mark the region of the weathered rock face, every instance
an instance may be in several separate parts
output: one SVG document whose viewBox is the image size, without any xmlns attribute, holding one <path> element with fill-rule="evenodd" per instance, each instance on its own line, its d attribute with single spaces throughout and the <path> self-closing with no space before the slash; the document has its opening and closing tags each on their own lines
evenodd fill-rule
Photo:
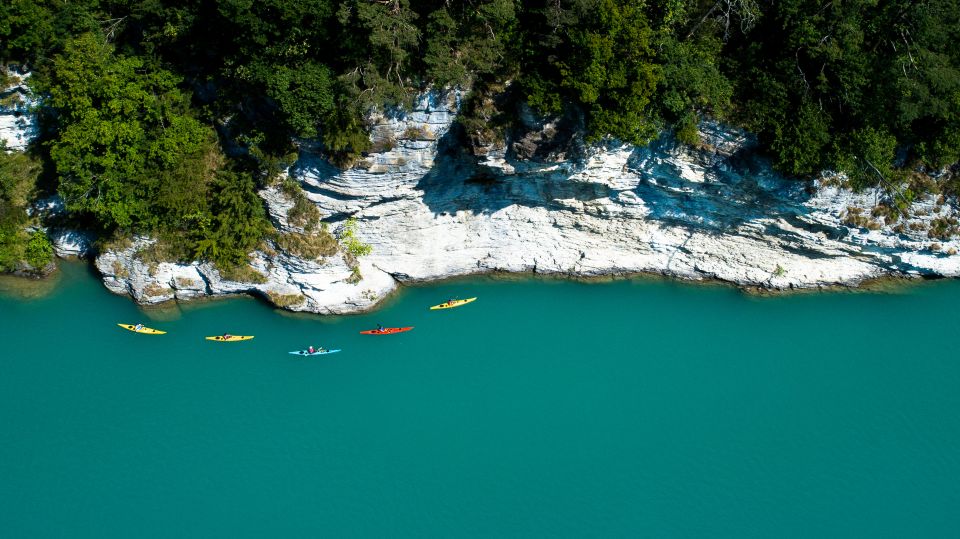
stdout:
<svg viewBox="0 0 960 539">
<path fill-rule="evenodd" d="M 36 120 L 30 109 L 36 102 L 25 81 L 30 77 L 30 72 L 7 71 L 11 81 L 7 87 L 0 89 L 0 138 L 6 145 L 8 151 L 24 151 L 28 144 L 36 135 Z"/>
<path fill-rule="evenodd" d="M 140 304 L 155 304 L 173 300 L 187 300 L 195 298 L 247 293 L 260 296 L 276 305 L 290 310 L 332 314 L 355 312 L 368 309 L 394 289 L 394 280 L 365 261 L 360 261 L 360 270 L 365 277 L 354 284 L 352 270 L 339 256 L 323 261 L 307 261 L 282 253 L 254 253 L 253 267 L 262 278 L 258 283 L 232 281 L 223 277 L 215 267 L 208 263 L 179 264 L 166 262 L 154 264 L 143 261 L 137 253 L 153 244 L 153 239 L 139 238 L 123 249 L 108 250 L 96 258 L 95 263 L 108 289 L 117 294 L 129 294 Z"/>
<path fill-rule="evenodd" d="M 55 254 L 61 258 L 88 258 L 93 252 L 93 238 L 90 234 L 74 230 L 66 229 L 48 229 L 47 234 L 53 246 Z"/>
<path fill-rule="evenodd" d="M 339 217 L 352 214 L 359 218 L 361 237 L 375 247 L 369 261 L 400 280 L 427 280 L 485 271 L 530 271 L 588 276 L 650 271 L 690 279 L 714 278 L 743 285 L 782 289 L 857 284 L 862 280 L 896 273 L 956 276 L 960 271 L 960 257 L 945 254 L 958 247 L 957 241 L 941 242 L 940 251 L 931 251 L 925 232 L 909 233 L 851 228 L 843 223 L 849 207 L 871 208 L 877 193 L 856 194 L 782 178 L 749 151 L 754 142 L 744 133 L 715 124 L 704 124 L 702 131 L 706 149 L 694 151 L 677 146 L 668 137 L 643 148 L 625 145 L 588 148 L 586 158 L 551 162 L 518 160 L 507 154 L 478 164 L 465 158 L 451 137 L 439 141 L 436 157 L 417 154 L 407 162 L 426 164 L 406 168 L 401 175 L 384 170 L 353 170 L 338 174 L 318 165 L 318 158 L 307 154 L 293 171 L 324 214 Z M 925 221 L 936 217 L 934 202 L 929 200 Z"/>
<path fill-rule="evenodd" d="M 400 282 L 429 280 L 489 271 L 534 272 L 589 276 L 650 272 L 690 279 L 715 279 L 773 289 L 855 285 L 866 279 L 895 274 L 957 276 L 960 272 L 957 240 L 932 242 L 918 226 L 944 216 L 948 210 L 931 200 L 921 203 L 913 224 L 895 232 L 889 226 L 851 227 L 851 208 L 873 208 L 877 192 L 859 194 L 783 178 L 750 151 L 753 141 L 745 133 L 716 124 L 702 125 L 703 149 L 679 147 L 666 137 L 644 148 L 613 144 L 585 149 L 554 123 L 535 124 L 519 138 L 488 152 L 479 160 L 467 151 L 452 126 L 460 96 L 424 96 L 410 113 L 379 118 L 372 134 L 379 150 L 350 170 L 341 171 L 307 148 L 290 172 L 334 229 L 351 215 L 359 220 L 358 236 L 374 248 L 361 262 L 362 282 L 349 284 L 350 268 L 337 256 L 324 261 L 304 261 L 288 255 L 257 253 L 255 266 L 268 278 L 261 286 L 223 281 L 213 269 L 203 265 L 179 266 L 162 264 L 152 273 L 129 252 L 104 254 L 96 261 L 110 289 L 146 301 L 250 291 L 267 295 L 304 296 L 303 302 L 277 301 L 291 309 L 327 313 L 368 309 Z M 277 227 L 292 230 L 285 218 L 290 205 L 278 190 L 262 192 Z M 200 285 L 179 286 L 180 276 Z"/>
<path fill-rule="evenodd" d="M 340 254 L 321 260 L 306 260 L 281 252 L 253 252 L 253 266 L 262 277 L 263 283 L 246 283 L 227 280 L 210 264 L 188 264 L 163 263 L 152 265 L 141 260 L 137 254 L 153 242 L 147 238 L 140 238 L 127 248 L 108 250 L 96 258 L 96 266 L 103 275 L 106 286 L 115 293 L 131 295 L 138 302 L 148 304 L 210 296 L 244 293 L 257 294 L 286 309 L 322 313 L 346 313 L 369 309 L 397 287 L 394 278 L 374 265 L 369 258 L 362 258 L 358 264 L 359 276 Z M 372 132 L 375 143 L 382 151 L 373 154 L 351 170 L 341 171 L 316 154 L 305 152 L 299 166 L 307 167 L 326 178 L 341 177 L 362 183 L 364 179 L 402 178 L 406 181 L 414 181 L 433 166 L 438 141 L 452 124 L 460 96 L 452 94 L 443 98 L 424 96 L 412 112 L 378 117 Z M 301 228 L 288 223 L 287 213 L 293 204 L 277 187 L 265 189 L 260 193 L 269 207 L 271 220 L 279 230 L 286 232 L 304 232 Z M 357 200 L 356 205 L 348 204 L 337 216 L 331 216 L 335 226 L 355 211 L 379 200 L 379 195 L 372 193 L 369 201 Z M 316 196 L 310 185 L 303 184 L 309 196 Z"/>
<path fill-rule="evenodd" d="M 525 104 L 520 104 L 517 113 L 518 122 L 511 135 L 510 154 L 516 160 L 554 162 L 567 160 L 572 161 L 582 160 L 585 156 L 586 148 L 583 139 L 585 123 L 582 111 L 571 107 L 558 117 L 547 120 L 537 117 L 530 107 Z"/>
<path fill-rule="evenodd" d="M 92 233 L 70 229 L 64 226 L 67 213 L 63 199 L 58 194 L 34 201 L 27 209 L 28 215 L 38 220 L 51 242 L 56 256 L 63 258 L 88 258 L 94 254 L 94 244 L 95 238 Z"/>
</svg>

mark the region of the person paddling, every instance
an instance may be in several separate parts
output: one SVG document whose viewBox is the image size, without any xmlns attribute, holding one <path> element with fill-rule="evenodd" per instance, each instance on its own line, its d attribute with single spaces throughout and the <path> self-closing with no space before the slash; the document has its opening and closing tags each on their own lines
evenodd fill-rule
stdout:
<svg viewBox="0 0 960 539">
<path fill-rule="evenodd" d="M 312 346 L 309 346 L 308 350 L 307 350 L 309 354 L 311 354 L 315 353 L 316 349 L 311 345 Z"/>
<path fill-rule="evenodd" d="M 379 333 L 383 333 L 387 331 L 386 330 L 381 324 L 378 324 L 377 330 Z"/>
<path fill-rule="evenodd" d="M 228 333 L 226 333 L 220 338 L 223 340 L 228 340 L 233 336 Z"/>
<path fill-rule="evenodd" d="M 143 330 L 144 328 L 145 327 L 141 324 L 140 323 L 136 324 L 134 329 L 137 331 Z"/>
</svg>

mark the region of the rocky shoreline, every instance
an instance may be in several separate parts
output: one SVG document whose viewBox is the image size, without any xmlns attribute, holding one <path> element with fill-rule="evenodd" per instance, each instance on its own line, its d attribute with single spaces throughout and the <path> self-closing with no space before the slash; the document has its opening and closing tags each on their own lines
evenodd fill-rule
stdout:
<svg viewBox="0 0 960 539">
<path fill-rule="evenodd" d="M 960 275 L 960 240 L 935 238 L 930 229 L 956 226 L 956 208 L 941 199 L 916 200 L 909 218 L 894 219 L 875 210 L 883 195 L 878 191 L 853 193 L 822 181 L 803 182 L 778 176 L 753 150 L 756 142 L 745 132 L 716 123 L 702 123 L 699 148 L 678 145 L 667 135 L 644 148 L 612 143 L 590 146 L 583 143 L 577 118 L 539 119 L 528 110 L 517 110 L 518 125 L 502 142 L 481 145 L 455 121 L 462 93 L 421 94 L 412 110 L 371 117 L 374 152 L 346 171 L 332 166 L 314 143 L 302 141 L 299 160 L 287 171 L 335 234 L 351 216 L 357 223 L 356 238 L 374 247 L 372 253 L 357 260 L 341 252 L 313 259 L 286 252 L 271 240 L 251 256 L 251 273 L 241 281 L 226 277 L 211 264 L 156 262 L 143 255 L 155 240 L 143 236 L 95 254 L 94 262 L 108 289 L 145 305 L 235 294 L 255 294 L 284 309 L 326 314 L 358 312 L 372 309 L 399 286 L 486 273 L 546 274 L 572 278 L 598 278 L 652 274 L 688 280 L 715 280 L 754 290 L 774 291 L 853 287 L 885 277 L 955 277 Z M 294 202 L 279 184 L 260 192 L 280 234 L 307 234 L 287 217 Z M 51 227 L 47 232 L 59 257 L 94 257 L 91 236 L 73 230 Z M 33 135 L 32 118 L 12 109 L 5 112 L 4 138 L 21 146 Z M 57 214 L 57 200 L 38 202 L 36 212 Z"/>
<path fill-rule="evenodd" d="M 533 273 L 583 278 L 653 274 L 688 280 L 715 280 L 768 291 L 852 287 L 887 276 L 926 277 L 960 276 L 960 241 L 930 240 L 926 231 L 936 219 L 949 219 L 954 209 L 933 199 L 917 202 L 911 220 L 898 227 L 869 215 L 879 199 L 879 192 L 854 193 L 818 182 L 801 182 L 780 177 L 754 152 L 751 137 L 741 131 L 713 123 L 702 124 L 702 146 L 697 149 L 677 145 L 668 136 L 643 148 L 616 144 L 592 147 L 557 146 L 554 125 L 532 122 L 524 139 L 469 152 L 454 125 L 460 95 L 423 95 L 411 112 L 377 117 L 372 136 L 381 149 L 348 170 L 337 169 L 307 143 L 289 173 L 334 231 L 350 216 L 358 221 L 357 237 L 373 246 L 373 253 L 359 259 L 359 276 L 342 254 L 307 261 L 272 245 L 252 254 L 252 268 L 264 277 L 254 284 L 227 280 L 210 264 L 145 263 L 137 255 L 153 240 L 138 237 L 130 246 L 101 253 L 94 259 L 108 289 L 144 304 L 243 293 L 256 294 L 285 309 L 326 314 L 357 312 L 372 309 L 402 283 L 417 283 L 492 272 Z M 261 191 L 276 227 L 283 232 L 304 232 L 286 218 L 292 202 L 277 186 Z M 518 149 L 527 154 L 546 154 L 546 159 L 518 159 Z"/>
</svg>

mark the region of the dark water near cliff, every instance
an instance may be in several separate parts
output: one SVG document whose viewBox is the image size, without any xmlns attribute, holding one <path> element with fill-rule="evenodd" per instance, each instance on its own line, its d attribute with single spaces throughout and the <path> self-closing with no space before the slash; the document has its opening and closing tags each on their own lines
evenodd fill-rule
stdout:
<svg viewBox="0 0 960 539">
<path fill-rule="evenodd" d="M 323 318 L 282 315 L 249 298 L 203 303 L 147 316 L 124 298 L 110 295 L 82 266 L 69 265 L 52 294 L 28 300 L 0 296 L 0 533 L 4 537 L 915 537 L 955 537 L 960 523 L 960 361 L 956 334 L 960 282 L 929 283 L 886 294 L 825 293 L 772 298 L 751 298 L 729 288 L 644 280 L 596 284 L 478 279 L 407 290 L 374 315 Z M 428 312 L 425 307 L 454 294 L 481 298 L 473 304 L 446 312 Z M 342 348 L 342 354 L 303 359 L 285 353 L 312 343 Z M 417 326 L 408 334 L 369 337 L 356 334 L 377 324 Z M 114 325 L 141 320 L 170 333 L 163 336 L 138 336 Z M 201 337 L 226 331 L 257 336 L 246 343 L 211 343 Z"/>
</svg>

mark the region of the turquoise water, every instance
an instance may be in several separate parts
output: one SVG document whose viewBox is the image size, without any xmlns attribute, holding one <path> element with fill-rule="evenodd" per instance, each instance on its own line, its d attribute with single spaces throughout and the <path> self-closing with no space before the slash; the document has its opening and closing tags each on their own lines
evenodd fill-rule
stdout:
<svg viewBox="0 0 960 539">
<path fill-rule="evenodd" d="M 729 288 L 644 280 L 596 284 L 478 279 L 405 290 L 384 309 L 369 315 L 326 318 L 284 315 L 252 299 L 207 302 L 152 315 L 105 291 L 83 266 L 68 265 L 53 294 L 27 301 L 0 296 L 0 428 L 0 536 L 15 537 L 955 537 L 960 523 L 960 369 L 956 334 L 960 282 L 929 283 L 886 294 L 830 293 L 754 299 Z M 311 344 L 342 348 L 344 352 L 320 358 L 301 358 L 285 353 Z M 460 309 L 432 313 L 425 308 L 455 294 L 480 300 Z M 356 333 L 379 324 L 417 326 L 407 334 L 367 337 Z M 170 332 L 164 336 L 136 335 L 114 325 L 138 320 Z M 212 343 L 201 337 L 226 332 L 257 335 L 246 343 Z"/>
</svg>

